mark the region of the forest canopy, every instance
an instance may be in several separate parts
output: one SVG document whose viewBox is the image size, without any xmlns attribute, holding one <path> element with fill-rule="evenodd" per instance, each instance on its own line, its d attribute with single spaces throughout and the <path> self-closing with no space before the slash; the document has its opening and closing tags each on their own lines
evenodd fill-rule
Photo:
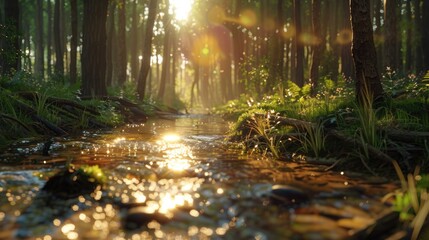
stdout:
<svg viewBox="0 0 429 240">
<path fill-rule="evenodd" d="M 366 0 L 359 1 L 297 0 L 256 1 L 158 0 L 105 0 L 101 1 L 57 0 L 1 0 L 0 20 L 2 29 L 0 66 L 3 74 L 25 71 L 48 82 L 60 78 L 71 84 L 80 83 L 83 95 L 106 95 L 111 88 L 132 88 L 137 99 L 152 99 L 172 106 L 181 101 L 189 107 L 196 106 L 210 107 L 219 105 L 245 94 L 258 98 L 275 93 L 280 89 L 289 89 L 292 82 L 301 88 L 309 85 L 313 96 L 320 90 L 319 84 L 327 80 L 338 82 L 359 82 L 362 71 L 355 72 L 352 50 L 353 38 L 351 8 L 354 2 L 368 9 L 369 26 L 375 50 L 371 58 L 380 77 L 393 73 L 398 76 L 421 75 L 429 69 L 429 32 L 425 30 L 424 24 L 429 18 L 429 3 L 422 0 L 396 1 Z M 356 7 L 355 15 L 363 12 Z M 372 75 L 366 71 L 365 76 Z"/>
</svg>

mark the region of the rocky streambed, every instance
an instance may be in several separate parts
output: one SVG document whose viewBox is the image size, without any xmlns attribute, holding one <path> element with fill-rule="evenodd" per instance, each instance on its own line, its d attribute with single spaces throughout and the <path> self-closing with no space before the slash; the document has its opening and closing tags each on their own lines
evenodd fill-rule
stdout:
<svg viewBox="0 0 429 240">
<path fill-rule="evenodd" d="M 30 139 L 21 141 L 0 156 L 0 239 L 235 239 L 381 239 L 396 233 L 398 215 L 380 198 L 399 187 L 382 178 L 365 176 L 357 173 L 327 171 L 326 166 L 314 165 L 303 162 L 280 162 L 255 154 L 249 155 L 223 139 L 229 125 L 223 119 L 211 116 L 190 116 L 153 120 L 140 124 L 131 124 L 114 130 L 102 132 L 85 132 L 79 137 L 55 138 L 47 142 L 38 142 Z M 48 179 L 71 164 L 77 166 L 97 164 L 107 177 L 105 183 L 90 193 L 84 192 L 65 198 L 42 190 Z"/>
</svg>

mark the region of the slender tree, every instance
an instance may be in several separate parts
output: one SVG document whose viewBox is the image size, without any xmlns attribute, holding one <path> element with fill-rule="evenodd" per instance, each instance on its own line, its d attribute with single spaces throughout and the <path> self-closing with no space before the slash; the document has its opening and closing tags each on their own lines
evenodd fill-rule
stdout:
<svg viewBox="0 0 429 240">
<path fill-rule="evenodd" d="M 155 21 L 157 10 L 158 0 L 150 0 L 149 7 L 149 13 L 146 25 L 144 46 L 143 47 L 143 52 L 142 59 L 139 76 L 138 81 L 137 90 L 140 99 L 144 99 L 146 92 L 146 86 L 147 78 L 149 74 L 150 70 L 150 64 L 152 49 L 153 29 Z"/>
<path fill-rule="evenodd" d="M 374 100 L 381 100 L 383 96 L 383 89 L 381 84 L 380 77 L 377 67 L 377 60 L 373 36 L 372 24 L 370 16 L 370 0 L 350 0 L 351 6 L 350 6 L 352 26 L 353 38 L 352 50 L 356 74 L 356 97 L 359 103 L 364 98 L 365 94 L 370 94 Z"/>
<path fill-rule="evenodd" d="M 47 29 L 48 27 L 47 36 L 47 42 L 46 46 L 47 50 L 47 58 L 46 56 L 47 64 L 47 72 L 48 76 L 51 76 L 52 74 L 52 38 L 53 40 L 52 33 L 53 26 L 52 21 L 52 3 L 51 1 L 47 1 Z"/>
<path fill-rule="evenodd" d="M 117 53 L 117 59 L 116 63 L 117 67 L 117 84 L 122 87 L 126 80 L 127 76 L 127 61 L 126 38 L 126 16 L 125 18 L 126 12 L 126 1 L 124 0 L 120 0 L 118 6 L 118 26 L 117 39 L 116 46 L 118 50 Z"/>
<path fill-rule="evenodd" d="M 34 69 L 37 76 L 43 77 L 44 75 L 44 37 L 43 10 L 43 0 L 37 0 L 36 3 L 36 27 L 35 36 L 36 34 L 35 41 L 35 65 Z"/>
<path fill-rule="evenodd" d="M 84 0 L 83 33 L 82 66 L 82 94 L 85 96 L 103 96 L 107 95 L 106 82 L 105 84 L 106 64 L 106 20 L 107 16 L 108 0 L 99 0 L 95 1 L 91 0 Z"/>
<path fill-rule="evenodd" d="M 397 9 L 397 0 L 385 0 L 384 12 L 385 14 L 385 46 L 385 61 L 386 67 L 390 67 L 394 70 L 399 70 L 399 62 L 398 58 L 397 51 L 399 47 L 398 40 L 398 24 L 396 11 Z"/>
<path fill-rule="evenodd" d="M 296 47 L 295 65 L 296 69 L 294 78 L 294 82 L 301 88 L 304 84 L 304 46 L 302 42 L 300 39 L 302 33 L 301 16 L 301 1 L 299 0 L 295 0 L 293 1 L 294 5 L 294 22 L 296 31 L 296 35 L 294 39 L 294 44 Z"/>
<path fill-rule="evenodd" d="M 78 32 L 78 17 L 77 4 L 77 0 L 70 0 L 71 12 L 71 27 L 70 56 L 70 82 L 73 84 L 77 82 L 77 55 L 78 37 L 79 39 Z"/>
<path fill-rule="evenodd" d="M 0 73 L 6 74 L 10 74 L 11 72 L 20 70 L 21 52 L 20 39 L 20 11 L 19 0 L 5 0 L 4 3 L 4 15 L 5 21 L 0 32 L 0 69 Z"/>
<path fill-rule="evenodd" d="M 116 4 L 114 1 L 110 1 L 108 9 L 107 28 L 108 28 L 106 46 L 107 44 L 106 57 L 106 82 L 107 86 L 113 86 L 114 66 L 113 59 L 115 55 L 114 40 L 116 39 L 115 18 L 115 14 Z"/>
<path fill-rule="evenodd" d="M 313 47 L 312 62 L 310 72 L 310 78 L 312 85 L 312 95 L 315 95 L 316 91 L 315 90 L 318 84 L 319 80 L 319 68 L 322 51 L 321 24 L 321 17 L 320 19 L 321 11 L 321 0 L 312 0 L 312 22 L 313 32 L 314 38 L 316 38 L 318 42 Z"/>
<path fill-rule="evenodd" d="M 423 70 L 428 72 L 429 68 L 429 32 L 427 29 L 427 25 L 424 25 L 428 23 L 429 23 L 429 1 L 427 0 L 423 0 L 422 15 L 421 27 L 422 33 L 422 43 L 423 51 L 424 63 Z"/>
<path fill-rule="evenodd" d="M 164 99 L 165 90 L 168 78 L 170 74 L 170 63 L 171 41 L 172 31 L 174 31 L 173 27 L 172 27 L 170 14 L 168 12 L 169 7 L 169 3 L 168 0 L 166 0 L 166 10 L 163 17 L 164 17 L 163 21 L 164 31 L 163 57 L 162 68 L 161 77 L 158 92 L 157 98 L 160 100 Z"/>
<path fill-rule="evenodd" d="M 62 0 L 55 0 L 54 11 L 54 37 L 55 57 L 56 55 L 55 62 L 55 74 L 64 75 L 64 51 L 62 41 L 61 10 Z"/>
<path fill-rule="evenodd" d="M 422 32 L 422 27 L 421 7 L 421 3 L 420 5 L 421 0 L 414 0 L 413 5 L 414 3 L 414 25 L 415 33 L 414 50 L 413 54 L 415 57 L 416 69 L 416 73 L 418 74 L 422 73 L 423 70 L 424 72 L 423 65 L 423 53 L 422 55 L 423 50 L 422 46 L 423 42 L 421 37 L 423 33 Z"/>
<path fill-rule="evenodd" d="M 137 12 L 138 0 L 134 0 L 132 3 L 131 26 L 129 38 L 130 38 L 130 44 L 129 51 L 130 55 L 131 77 L 133 80 L 137 80 L 138 76 L 139 58 L 139 50 L 138 46 L 139 38 L 139 31 L 138 24 L 140 20 L 139 21 L 140 18 Z"/>
</svg>

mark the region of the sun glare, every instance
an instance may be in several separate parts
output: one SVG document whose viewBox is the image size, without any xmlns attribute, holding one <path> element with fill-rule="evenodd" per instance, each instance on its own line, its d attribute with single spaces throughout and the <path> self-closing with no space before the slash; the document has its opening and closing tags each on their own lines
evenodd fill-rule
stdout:
<svg viewBox="0 0 429 240">
<path fill-rule="evenodd" d="M 192 8 L 194 1 L 195 0 L 171 0 L 171 4 L 174 12 L 175 18 L 176 20 L 181 21 L 186 21 Z"/>
</svg>

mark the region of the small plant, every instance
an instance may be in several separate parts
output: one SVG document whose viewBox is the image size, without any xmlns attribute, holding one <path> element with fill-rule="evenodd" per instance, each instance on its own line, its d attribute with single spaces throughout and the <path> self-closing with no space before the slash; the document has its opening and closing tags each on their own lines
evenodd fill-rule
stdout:
<svg viewBox="0 0 429 240">
<path fill-rule="evenodd" d="M 389 197 L 394 196 L 394 202 L 393 209 L 398 212 L 399 212 L 401 220 L 409 223 L 412 228 L 412 234 L 411 239 L 417 239 L 428 217 L 429 213 L 429 195 L 428 191 L 429 187 L 429 175 L 419 175 L 417 170 L 415 174 L 408 174 L 407 179 L 399 172 L 402 186 L 402 190 L 386 196 Z"/>
<path fill-rule="evenodd" d="M 319 158 L 321 152 L 322 153 L 325 149 L 325 143 L 326 137 L 324 133 L 323 127 L 323 123 L 319 123 L 309 126 L 305 126 L 305 132 L 301 140 L 302 146 L 304 152 L 308 153 L 312 152 L 316 158 Z"/>
<path fill-rule="evenodd" d="M 271 114 L 269 110 L 264 116 L 253 114 L 248 121 L 249 126 L 252 134 L 253 132 L 260 136 L 265 141 L 256 145 L 259 147 L 265 146 L 273 155 L 276 158 L 280 158 L 279 146 L 277 145 L 281 142 L 277 140 L 275 134 L 277 129 L 271 123 L 271 118 L 270 120 Z M 252 136 L 247 136 L 250 137 Z"/>
</svg>

